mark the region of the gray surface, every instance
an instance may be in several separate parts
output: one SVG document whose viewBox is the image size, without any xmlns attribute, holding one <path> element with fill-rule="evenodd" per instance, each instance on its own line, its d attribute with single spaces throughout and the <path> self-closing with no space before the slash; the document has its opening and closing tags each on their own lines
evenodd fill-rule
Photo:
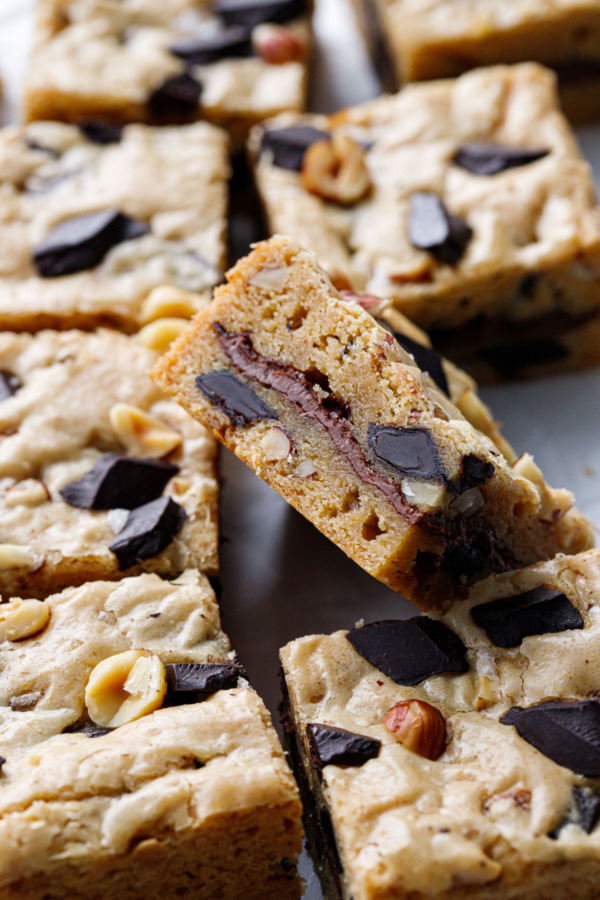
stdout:
<svg viewBox="0 0 600 900">
<path fill-rule="evenodd" d="M 222 573 L 223 588 L 222 607 L 225 626 L 249 671 L 251 680 L 276 715 L 278 647 L 296 636 L 351 626 L 356 620 L 411 615 L 410 605 L 366 575 L 227 451 L 221 453 L 222 486 Z M 600 526 L 600 371 L 490 389 L 483 392 L 518 451 L 532 451 L 550 483 L 574 490 L 580 508 Z M 378 88 L 353 23 L 347 0 L 320 0 L 316 18 L 318 42 L 312 88 L 312 108 L 328 111 L 373 97 Z M 8 101 L 4 111 L 6 122 L 17 116 L 17 99 L 26 57 L 32 0 L 0 0 L 0 71 L 7 84 Z M 584 152 L 600 176 L 600 126 L 579 130 Z M 307 880 L 306 900 L 318 900 L 322 895 L 306 858 L 302 870 Z"/>
</svg>

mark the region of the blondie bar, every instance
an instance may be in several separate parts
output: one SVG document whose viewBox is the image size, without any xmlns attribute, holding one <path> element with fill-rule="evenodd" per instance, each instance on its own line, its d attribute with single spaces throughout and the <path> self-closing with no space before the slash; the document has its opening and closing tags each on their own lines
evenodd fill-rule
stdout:
<svg viewBox="0 0 600 900">
<path fill-rule="evenodd" d="M 154 386 L 147 374 L 158 355 L 132 338 L 105 329 L 95 333 L 42 331 L 35 335 L 0 333 L 0 590 L 6 595 L 26 591 L 30 597 L 95 579 L 114 579 L 148 570 L 173 578 L 186 568 L 194 565 L 211 575 L 217 572 L 217 489 L 214 442 L 208 433 Z"/>
<path fill-rule="evenodd" d="M 426 617 L 366 624 L 346 632 L 301 638 L 283 647 L 284 722 L 304 791 L 306 830 L 329 897 L 363 900 L 456 900 L 467 897 L 477 900 L 596 900 L 600 870 L 600 712 L 597 698 L 600 681 L 600 551 L 565 557 L 483 581 L 441 621 Z"/>
<path fill-rule="evenodd" d="M 524 455 L 512 467 L 491 440 L 471 425 L 409 353 L 355 301 L 342 299 L 312 254 L 286 238 L 276 237 L 260 245 L 227 274 L 228 283 L 217 290 L 210 306 L 201 311 L 153 371 L 156 382 L 324 533 L 370 573 L 425 608 L 438 608 L 458 583 L 591 545 L 591 525 L 574 509 L 571 493 L 548 488 L 530 456 Z"/>
<path fill-rule="evenodd" d="M 251 898 L 298 898 L 300 893 L 295 864 L 301 844 L 297 790 L 264 705 L 251 688 L 220 627 L 218 607 L 206 577 L 190 570 L 172 584 L 150 574 L 113 582 L 92 582 L 40 600 L 12 600 L 0 606 L 0 667 L 3 675 L 0 696 L 0 896 L 5 900 L 54 900 L 193 896 L 203 900 Z"/>
<path fill-rule="evenodd" d="M 337 284 L 392 299 L 396 307 L 428 332 L 435 348 L 482 380 L 541 374 L 598 363 L 600 342 L 600 217 L 591 172 L 558 105 L 553 74 L 534 64 L 476 70 L 457 79 L 418 85 L 332 116 L 283 117 L 255 130 L 250 143 L 257 181 L 272 232 L 288 234 L 316 253 Z"/>
<path fill-rule="evenodd" d="M 371 48 L 374 61 L 384 84 L 390 89 L 396 89 L 401 83 L 457 76 L 471 68 L 502 63 L 516 63 L 533 60 L 553 68 L 558 76 L 562 101 L 569 115 L 575 120 L 584 121 L 600 116 L 600 3 L 596 0 L 563 0 L 559 3 L 542 0 L 458 0 L 355 0 L 355 7 Z"/>
<path fill-rule="evenodd" d="M 89 118 L 115 122 L 143 121 L 158 124 L 207 119 L 228 129 L 236 142 L 242 139 L 252 124 L 285 110 L 300 111 L 305 106 L 306 70 L 310 39 L 310 0 L 152 0 L 142 3 L 137 0 L 41 0 L 38 10 L 36 37 L 26 87 L 26 114 L 29 119 L 55 119 L 76 122 Z"/>
<path fill-rule="evenodd" d="M 226 134 L 205 123 L 162 129 L 133 125 L 123 129 L 89 124 L 80 128 L 59 123 L 44 122 L 4 128 L 0 136 L 0 329 L 23 330 L 111 325 L 132 332 L 154 316 L 147 306 L 153 290 L 168 285 L 189 291 L 190 313 L 205 301 L 213 286 L 221 280 L 225 256 L 228 163 Z"/>
</svg>

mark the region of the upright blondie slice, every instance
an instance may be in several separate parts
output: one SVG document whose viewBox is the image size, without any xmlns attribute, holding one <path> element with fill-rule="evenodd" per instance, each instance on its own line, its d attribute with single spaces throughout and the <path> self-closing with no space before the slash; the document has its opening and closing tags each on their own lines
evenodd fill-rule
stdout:
<svg viewBox="0 0 600 900">
<path fill-rule="evenodd" d="M 26 87 L 26 114 L 29 119 L 56 119 L 74 122 L 92 118 L 120 123 L 138 121 L 160 124 L 207 119 L 228 129 L 235 140 L 240 142 L 254 123 L 285 110 L 301 111 L 304 107 L 310 36 L 310 0 L 151 0 L 142 4 L 134 0 L 40 0 L 35 40 Z"/>
<path fill-rule="evenodd" d="M 7 900 L 94 900 L 189 896 L 205 900 L 251 898 L 298 898 L 299 888 L 295 865 L 301 844 L 297 790 L 263 703 L 250 687 L 221 629 L 215 597 L 205 577 L 189 570 L 173 584 L 149 574 L 114 582 L 92 582 L 40 600 L 14 599 L 0 606 L 0 753 L 3 757 L 0 784 L 0 895 Z"/>
<path fill-rule="evenodd" d="M 590 546 L 590 525 L 573 507 L 570 493 L 549 489 L 529 456 L 511 467 L 492 441 L 472 426 L 394 337 L 355 302 L 341 298 L 313 256 L 286 238 L 277 237 L 260 245 L 228 274 L 228 284 L 218 289 L 210 306 L 200 312 L 153 372 L 158 384 L 175 397 L 192 416 L 211 428 L 217 437 L 367 571 L 425 608 L 436 608 L 447 598 L 449 589 L 471 578 Z"/>
<path fill-rule="evenodd" d="M 395 96 L 384 97 L 330 117 L 283 117 L 254 132 L 250 146 L 258 183 L 272 231 L 288 234 L 316 253 L 337 284 L 393 299 L 395 306 L 430 334 L 434 347 L 480 379 L 536 375 L 598 363 L 600 356 L 600 217 L 591 172 L 559 107 L 552 73 L 533 64 L 477 70 L 454 80 L 410 86 Z"/>
<path fill-rule="evenodd" d="M 0 592 L 35 596 L 94 579 L 116 579 L 147 570 L 172 578 L 191 565 L 213 575 L 217 570 L 217 485 L 215 467 L 215 444 L 210 435 L 156 388 L 147 375 L 158 354 L 120 333 L 102 330 L 95 333 L 46 331 L 33 335 L 0 332 Z"/>
<path fill-rule="evenodd" d="M 558 76 L 562 100 L 570 116 L 581 122 L 600 115 L 600 7 L 596 0 L 563 0 L 559 3 L 549 3 L 544 0 L 514 0 L 509 4 L 499 0 L 355 0 L 356 8 L 370 43 L 374 61 L 385 84 L 393 90 L 401 83 L 456 76 L 474 67 L 502 63 L 515 63 L 533 60 L 552 67 Z"/>
<path fill-rule="evenodd" d="M 150 128 L 136 124 L 123 129 L 91 124 L 80 127 L 44 122 L 0 129 L 0 329 L 29 330 L 110 325 L 132 332 L 155 317 L 155 306 L 149 295 L 163 284 L 206 295 L 221 279 L 225 256 L 228 161 L 227 136 L 205 122 L 178 128 Z M 203 302 L 202 297 L 187 296 L 188 316 Z"/>
<path fill-rule="evenodd" d="M 359 900 L 456 900 L 467 897 L 477 900 L 596 900 L 600 873 L 600 708 L 600 550 L 563 558 L 483 581 L 442 620 L 425 617 L 367 624 L 346 632 L 301 638 L 283 648 L 285 726 L 304 788 L 306 829 L 329 897 Z"/>
</svg>

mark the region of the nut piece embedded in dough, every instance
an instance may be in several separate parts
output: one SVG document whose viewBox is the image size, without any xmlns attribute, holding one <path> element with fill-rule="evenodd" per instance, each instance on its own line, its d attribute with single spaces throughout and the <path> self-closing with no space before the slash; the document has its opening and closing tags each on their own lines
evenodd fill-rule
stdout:
<svg viewBox="0 0 600 900">
<path fill-rule="evenodd" d="M 188 319 L 194 316 L 202 304 L 203 299 L 206 303 L 210 299 L 171 285 L 163 285 L 156 288 L 151 292 L 143 303 L 140 312 L 139 321 L 142 326 L 159 319 L 174 317 Z"/>
<path fill-rule="evenodd" d="M 269 64 L 280 65 L 292 62 L 299 62 L 303 60 L 306 52 L 306 44 L 302 37 L 289 28 L 271 23 L 263 23 L 252 30 L 252 41 L 255 52 L 260 56 L 263 61 Z"/>
<path fill-rule="evenodd" d="M 33 567 L 35 562 L 35 558 L 29 547 L 14 544 L 4 543 L 0 545 L 0 569 L 4 569 L 19 568 L 23 566 Z"/>
<path fill-rule="evenodd" d="M 13 598 L 8 603 L 0 604 L 0 643 L 6 641 L 19 641 L 37 634 L 46 627 L 50 617 L 50 608 L 45 601 L 33 599 L 25 599 Z"/>
<path fill-rule="evenodd" d="M 137 334 L 137 340 L 149 349 L 155 350 L 160 353 L 164 353 L 189 323 L 188 319 L 180 317 L 165 317 L 152 322 L 143 327 Z"/>
<path fill-rule="evenodd" d="M 114 728 L 135 720 L 160 708 L 163 702 L 167 688 L 165 669 L 159 657 L 144 650 L 130 650 L 107 658 L 98 664 L 91 673 L 85 690 L 85 701 L 90 719 L 97 725 Z"/>
<path fill-rule="evenodd" d="M 262 449 L 266 459 L 272 461 L 284 459 L 288 457 L 292 451 L 292 444 L 288 436 L 285 431 L 277 426 L 274 426 L 265 434 L 261 441 Z"/>
<path fill-rule="evenodd" d="M 163 422 L 131 404 L 117 403 L 111 409 L 109 415 L 110 423 L 117 437 L 130 453 L 147 458 L 161 458 L 169 454 L 182 443 L 182 436 Z"/>
<path fill-rule="evenodd" d="M 309 146 L 304 156 L 301 174 L 302 185 L 305 189 L 326 199 L 346 205 L 354 203 L 363 197 L 370 188 L 370 180 L 365 161 L 365 149 L 347 135 L 333 135 L 331 141 L 318 141 Z"/>
<path fill-rule="evenodd" d="M 412 752 L 431 760 L 437 760 L 444 751 L 446 742 L 446 727 L 445 720 L 440 711 L 425 701 L 413 700 L 397 702 L 384 716 L 383 723 L 394 736 L 399 743 Z"/>
</svg>

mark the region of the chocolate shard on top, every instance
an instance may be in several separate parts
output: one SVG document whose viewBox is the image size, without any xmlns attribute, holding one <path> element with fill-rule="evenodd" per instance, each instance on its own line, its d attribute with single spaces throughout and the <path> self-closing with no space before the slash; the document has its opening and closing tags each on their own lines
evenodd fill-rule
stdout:
<svg viewBox="0 0 600 900">
<path fill-rule="evenodd" d="M 192 39 L 171 45 L 169 49 L 172 54 L 190 64 L 202 65 L 229 58 L 248 57 L 254 55 L 250 30 L 241 26 L 234 26 L 205 37 Z"/>
<path fill-rule="evenodd" d="M 92 469 L 81 478 L 65 485 L 59 492 L 65 501 L 71 505 L 80 508 L 102 510 L 119 508 L 131 510 L 159 497 L 170 479 L 179 471 L 177 465 L 161 460 L 126 457 L 115 453 L 107 453 L 98 460 Z"/>
<path fill-rule="evenodd" d="M 181 529 L 187 517 L 184 508 L 169 497 L 161 497 L 138 507 L 130 512 L 124 527 L 108 548 L 116 555 L 121 569 L 127 569 L 139 561 L 155 557 L 166 548 Z"/>
<path fill-rule="evenodd" d="M 121 142 L 123 130 L 123 126 L 112 124 L 107 122 L 91 120 L 79 123 L 79 128 L 84 135 L 92 142 L 101 145 L 107 145 Z"/>
<path fill-rule="evenodd" d="M 555 633 L 568 630 L 583 629 L 584 623 L 581 614 L 564 593 L 545 587 L 539 587 L 521 594 L 495 600 L 472 608 L 471 615 L 476 624 L 484 630 L 491 641 L 499 647 L 507 648 L 519 646 L 525 637 L 536 635 Z"/>
<path fill-rule="evenodd" d="M 239 25 L 251 29 L 266 22 L 282 24 L 307 14 L 307 7 L 306 0 L 213 0 L 213 9 L 221 18 L 227 26 Z"/>
<path fill-rule="evenodd" d="M 415 192 L 411 198 L 408 234 L 410 242 L 415 248 L 427 251 L 439 261 L 452 266 L 460 261 L 471 239 L 473 232 L 469 225 L 462 219 L 447 210 L 439 196 L 430 192 Z"/>
<path fill-rule="evenodd" d="M 514 168 L 523 166 L 534 162 L 548 155 L 550 151 L 546 149 L 536 148 L 514 147 L 498 144 L 481 142 L 483 143 L 468 143 L 460 146 L 452 160 L 456 165 L 476 175 L 483 176 L 490 176 Z"/>
<path fill-rule="evenodd" d="M 514 725 L 520 736 L 539 751 L 559 765 L 570 769 L 576 773 L 588 777 L 600 777 L 600 702 L 596 700 L 582 700 L 580 701 L 553 701 L 545 702 L 529 707 L 514 706 L 500 719 L 504 725 Z"/>
<path fill-rule="evenodd" d="M 184 702 L 192 702 L 197 694 L 208 695 L 220 690 L 237 688 L 239 677 L 248 677 L 244 667 L 233 661 L 219 663 L 185 664 L 169 664 L 165 666 L 168 690 L 169 694 L 175 694 L 179 696 L 173 699 L 179 701 L 181 697 Z"/>
<path fill-rule="evenodd" d="M 412 356 L 417 366 L 430 377 L 443 393 L 450 397 L 449 386 L 443 366 L 441 358 L 434 350 L 397 331 L 393 330 L 394 337 L 403 349 Z"/>
<path fill-rule="evenodd" d="M 378 756 L 382 743 L 376 739 L 354 733 L 340 728 L 315 723 L 311 723 L 306 726 L 306 734 L 313 763 L 318 769 L 322 769 L 325 765 L 351 766 L 355 767 L 364 765 L 368 761 Z"/>
<path fill-rule="evenodd" d="M 264 132 L 261 142 L 261 153 L 269 151 L 272 156 L 272 162 L 275 166 L 293 171 L 301 171 L 303 163 L 304 155 L 309 146 L 319 141 L 328 141 L 332 138 L 330 134 L 307 125 L 300 125 L 277 129 L 269 129 Z"/>
<path fill-rule="evenodd" d="M 368 446 L 375 457 L 403 476 L 442 484 L 446 482 L 446 475 L 441 465 L 438 453 L 430 431 L 426 428 L 391 425 L 387 426 L 370 424 L 368 430 Z"/>
<path fill-rule="evenodd" d="M 148 98 L 148 108 L 152 117 L 159 122 L 174 123 L 185 122 L 193 116 L 198 106 L 202 93 L 202 84 L 195 79 L 191 74 L 185 72 L 181 74 L 169 77 L 152 91 Z"/>
<path fill-rule="evenodd" d="M 470 668 L 466 659 L 466 649 L 459 637 L 442 623 L 425 616 L 419 616 L 404 620 L 385 620 L 348 631 L 346 638 L 361 656 L 398 684 L 409 686 L 414 686 L 435 675 L 446 673 L 464 673 Z"/>
<path fill-rule="evenodd" d="M 234 426 L 241 427 L 247 424 L 261 420 L 277 419 L 278 415 L 257 396 L 242 380 L 227 370 L 223 370 L 196 377 L 196 387 L 209 399 L 212 404 L 222 410 L 228 417 Z"/>
<path fill-rule="evenodd" d="M 22 386 L 20 379 L 13 373 L 7 370 L 0 370 L 0 401 L 8 398 L 14 395 Z"/>
<path fill-rule="evenodd" d="M 33 251 L 34 262 L 39 275 L 46 278 L 58 277 L 95 267 L 102 261 L 109 250 L 118 244 L 141 236 L 149 231 L 148 225 L 130 218 L 114 208 L 108 209 L 69 218 L 59 223 Z"/>
</svg>

